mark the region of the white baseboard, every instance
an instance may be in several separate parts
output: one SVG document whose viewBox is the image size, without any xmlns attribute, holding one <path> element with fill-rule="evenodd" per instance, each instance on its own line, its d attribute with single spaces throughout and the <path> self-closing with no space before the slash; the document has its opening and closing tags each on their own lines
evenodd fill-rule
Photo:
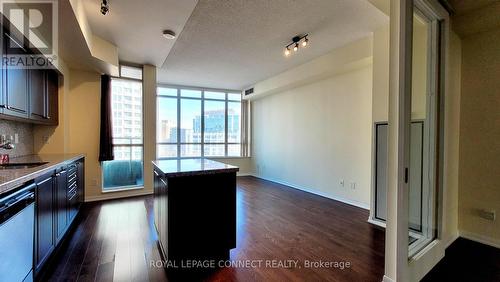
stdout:
<svg viewBox="0 0 500 282">
<path fill-rule="evenodd" d="M 454 234 L 453 235 L 448 241 L 444 242 L 444 246 L 445 250 L 447 248 L 460 237 L 458 232 Z"/>
<path fill-rule="evenodd" d="M 85 197 L 85 202 L 90 202 L 107 200 L 125 198 L 131 197 L 149 195 L 154 193 L 151 191 L 138 190 L 136 191 L 132 191 L 128 193 L 107 193 L 95 196 L 91 196 Z"/>
<path fill-rule="evenodd" d="M 384 274 L 382 282 L 396 282 L 394 280 L 389 277 L 385 275 Z"/>
<path fill-rule="evenodd" d="M 280 184 L 299 190 L 320 196 L 348 204 L 354 206 L 367 210 L 369 210 L 369 204 L 362 203 L 357 201 L 344 198 L 323 193 L 318 191 L 303 187 L 282 181 L 277 180 L 270 178 L 259 176 L 260 175 L 251 174 L 251 176 Z"/>
<path fill-rule="evenodd" d="M 492 237 L 482 235 L 467 231 L 459 231 L 459 233 L 460 237 L 480 243 L 494 247 L 500 249 L 500 241 L 499 239 L 491 238 Z"/>
</svg>

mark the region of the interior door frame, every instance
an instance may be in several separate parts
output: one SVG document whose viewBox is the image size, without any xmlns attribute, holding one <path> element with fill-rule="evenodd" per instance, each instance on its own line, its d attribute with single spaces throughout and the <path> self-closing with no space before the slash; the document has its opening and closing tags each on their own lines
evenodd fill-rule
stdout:
<svg viewBox="0 0 500 282">
<path fill-rule="evenodd" d="M 439 172 L 436 170 L 438 162 L 437 154 L 440 152 L 437 148 L 438 142 L 438 133 L 440 129 L 437 119 L 441 110 L 438 106 L 439 97 L 442 92 L 439 85 L 441 73 L 439 72 L 441 55 L 440 44 L 442 40 L 442 32 L 440 28 L 442 18 L 430 7 L 422 1 L 416 0 L 414 3 L 414 13 L 428 24 L 428 39 L 427 46 L 428 50 L 427 61 L 427 70 L 426 105 L 426 117 L 424 121 L 425 126 L 423 142 L 422 177 L 422 195 L 421 202 L 422 216 L 421 220 L 422 228 L 421 232 L 422 236 L 409 245 L 409 258 L 416 255 L 437 236 L 437 231 L 434 235 L 434 228 L 438 229 L 436 213 L 440 206 L 436 191 L 440 190 L 441 186 L 437 181 Z M 409 124 L 413 123 L 410 119 Z"/>
</svg>

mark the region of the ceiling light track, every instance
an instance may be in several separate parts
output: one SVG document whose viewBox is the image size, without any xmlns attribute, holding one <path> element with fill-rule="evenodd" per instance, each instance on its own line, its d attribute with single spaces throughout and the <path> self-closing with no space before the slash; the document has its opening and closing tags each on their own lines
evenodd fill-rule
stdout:
<svg viewBox="0 0 500 282">
<path fill-rule="evenodd" d="M 297 52 L 298 51 L 300 46 L 305 47 L 307 47 L 309 44 L 308 34 L 304 34 L 306 35 L 299 35 L 292 38 L 292 42 L 285 46 L 285 50 L 284 52 L 285 56 L 289 56 L 291 54 L 291 50 L 294 50 L 292 51 Z"/>
<path fill-rule="evenodd" d="M 109 11 L 109 0 L 102 0 L 101 5 L 101 6 L 100 10 L 103 15 L 106 15 Z"/>
</svg>

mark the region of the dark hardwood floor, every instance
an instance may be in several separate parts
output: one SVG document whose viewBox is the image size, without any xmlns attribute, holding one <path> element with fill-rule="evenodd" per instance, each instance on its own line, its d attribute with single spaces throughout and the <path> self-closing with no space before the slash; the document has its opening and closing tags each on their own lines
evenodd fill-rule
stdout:
<svg viewBox="0 0 500 282">
<path fill-rule="evenodd" d="M 237 248 L 231 251 L 231 261 L 238 262 L 253 260 L 254 265 L 262 260 L 262 267 L 224 267 L 202 278 L 208 281 L 381 281 L 384 273 L 384 231 L 367 223 L 368 211 L 281 185 L 251 177 L 239 177 L 237 193 Z M 45 277 L 50 281 L 169 281 L 164 269 L 150 266 L 151 262 L 159 259 L 154 228 L 152 197 L 138 197 L 134 198 L 90 203 L 86 204 L 76 227 L 52 264 Z M 347 262 L 351 265 L 342 269 L 333 265 L 329 267 L 306 267 L 306 261 L 317 262 Z M 273 263 L 288 262 L 289 265 L 273 265 Z"/>
<path fill-rule="evenodd" d="M 496 282 L 500 281 L 500 250 L 496 248 L 461 238 L 459 238 L 446 249 L 445 257 L 426 275 L 422 281 L 427 282 L 436 282 L 445 281 Z"/>
</svg>

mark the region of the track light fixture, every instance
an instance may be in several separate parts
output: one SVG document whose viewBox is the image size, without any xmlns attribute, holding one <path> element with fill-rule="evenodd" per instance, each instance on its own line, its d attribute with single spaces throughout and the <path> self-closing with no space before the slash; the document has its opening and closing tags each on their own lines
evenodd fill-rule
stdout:
<svg viewBox="0 0 500 282">
<path fill-rule="evenodd" d="M 292 38 L 292 42 L 287 45 L 286 44 L 285 50 L 284 52 L 285 56 L 289 56 L 291 52 L 290 53 L 290 49 L 291 47 L 294 52 L 297 52 L 299 48 L 299 44 L 303 47 L 307 47 L 309 44 L 309 39 L 307 38 L 308 34 L 304 34 L 306 35 L 302 35 L 296 36 Z"/>
<path fill-rule="evenodd" d="M 102 0 L 101 6 L 100 10 L 103 15 L 106 15 L 109 11 L 109 5 L 108 0 Z"/>
</svg>

